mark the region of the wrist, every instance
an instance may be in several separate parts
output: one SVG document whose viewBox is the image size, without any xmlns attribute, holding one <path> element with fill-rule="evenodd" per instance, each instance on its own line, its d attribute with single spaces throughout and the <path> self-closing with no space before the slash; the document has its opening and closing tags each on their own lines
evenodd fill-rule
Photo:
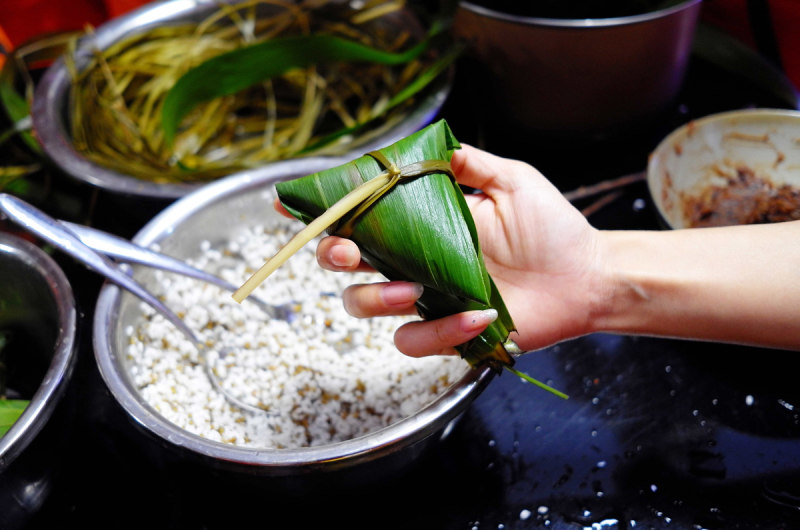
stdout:
<svg viewBox="0 0 800 530">
<path fill-rule="evenodd" d="M 800 297 L 800 285 L 796 280 L 796 265 L 800 260 L 800 252 L 796 244 L 800 223 L 784 223 L 777 225 L 768 225 L 663 231 L 604 231 L 599 236 L 605 258 L 598 283 L 602 293 L 591 323 L 591 331 L 688 338 L 797 348 L 800 344 L 800 322 L 797 318 L 797 301 Z"/>
<path fill-rule="evenodd" d="M 677 299 L 675 292 L 685 288 L 688 278 L 671 277 L 669 267 L 659 267 L 659 259 L 665 259 L 660 248 L 660 233 L 632 231 L 599 231 L 599 238 L 603 257 L 598 273 L 598 291 L 597 302 L 593 310 L 590 325 L 591 332 L 610 332 L 632 334 L 648 333 L 656 328 L 655 322 L 660 318 L 669 318 L 669 312 L 664 304 L 671 299 Z"/>
</svg>

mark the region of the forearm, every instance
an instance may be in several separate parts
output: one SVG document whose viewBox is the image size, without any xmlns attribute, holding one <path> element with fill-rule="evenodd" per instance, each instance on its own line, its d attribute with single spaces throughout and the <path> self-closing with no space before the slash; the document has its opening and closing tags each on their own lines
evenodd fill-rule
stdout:
<svg viewBox="0 0 800 530">
<path fill-rule="evenodd" d="M 800 221 L 782 224 L 656 232 L 614 231 L 601 232 L 606 259 L 604 303 L 598 308 L 592 321 L 593 331 L 601 331 L 714 340 L 800 349 Z"/>
</svg>

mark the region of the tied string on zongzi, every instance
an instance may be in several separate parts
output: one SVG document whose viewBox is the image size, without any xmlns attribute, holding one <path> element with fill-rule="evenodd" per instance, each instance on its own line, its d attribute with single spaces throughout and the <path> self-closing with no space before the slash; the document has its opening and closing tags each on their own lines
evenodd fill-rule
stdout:
<svg viewBox="0 0 800 530">
<path fill-rule="evenodd" d="M 341 218 L 337 227 L 331 233 L 346 238 L 351 236 L 356 221 L 377 201 L 401 181 L 422 176 L 433 173 L 444 173 L 455 179 L 450 163 L 440 160 L 429 160 L 413 163 L 399 168 L 379 151 L 372 151 L 366 154 L 371 157 L 381 166 L 385 169 L 389 179 L 384 186 L 374 192 L 368 197 L 349 214 Z"/>
<path fill-rule="evenodd" d="M 248 295 L 303 246 L 331 227 L 336 227 L 329 232 L 344 237 L 350 235 L 356 222 L 370 207 L 399 183 L 403 181 L 435 173 L 443 173 L 455 178 L 449 161 L 437 160 L 425 160 L 398 167 L 378 151 L 366 153 L 383 167 L 384 171 L 353 189 L 295 235 L 271 258 L 242 285 L 233 295 L 234 300 L 241 303 Z"/>
</svg>

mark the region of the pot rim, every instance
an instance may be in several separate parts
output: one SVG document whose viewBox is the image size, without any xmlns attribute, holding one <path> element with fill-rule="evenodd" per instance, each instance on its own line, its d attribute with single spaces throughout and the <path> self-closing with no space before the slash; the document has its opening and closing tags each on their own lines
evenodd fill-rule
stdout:
<svg viewBox="0 0 800 530">
<path fill-rule="evenodd" d="M 58 316 L 59 329 L 53 347 L 53 355 L 42 381 L 22 414 L 4 436 L 0 437 L 0 472 L 12 464 L 36 437 L 50 418 L 66 390 L 77 356 L 77 312 L 75 300 L 71 286 L 64 272 L 50 256 L 33 243 L 8 233 L 0 233 L 0 251 L 8 254 L 32 267 L 46 281 L 53 296 Z"/>
<path fill-rule="evenodd" d="M 515 15 L 485 7 L 466 0 L 459 1 L 459 7 L 478 15 L 505 22 L 519 25 L 549 27 L 556 28 L 604 28 L 636 24 L 666 17 L 685 10 L 703 1 L 701 0 L 686 0 L 676 5 L 653 11 L 636 15 L 618 17 L 598 18 L 564 19 L 544 17 L 534 17 Z"/>
</svg>

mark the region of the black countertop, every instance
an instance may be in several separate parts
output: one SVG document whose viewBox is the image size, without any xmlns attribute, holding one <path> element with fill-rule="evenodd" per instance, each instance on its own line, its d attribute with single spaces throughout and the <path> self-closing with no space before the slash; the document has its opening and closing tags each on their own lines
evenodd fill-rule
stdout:
<svg viewBox="0 0 800 530">
<path fill-rule="evenodd" d="M 158 455 L 107 392 L 96 369 L 91 348 L 91 315 L 100 279 L 66 259 L 59 260 L 76 288 L 82 313 L 82 348 L 72 388 L 75 418 L 72 435 L 64 441 L 65 466 L 53 473 L 51 494 L 31 521 L 30 528 L 228 528 L 248 524 L 273 528 L 393 528 L 478 529 L 529 528 L 736 528 L 759 529 L 800 528 L 800 391 L 791 353 L 719 344 L 625 336 L 591 335 L 523 356 L 518 365 L 571 395 L 567 402 L 504 375 L 494 380 L 440 446 L 396 480 L 362 489 L 336 488 L 299 497 L 233 484 L 191 468 L 177 467 Z M 665 134 L 691 118 L 736 107 L 780 105 L 738 83 L 737 91 L 709 65 L 694 62 L 679 103 L 642 133 L 578 144 L 547 141 L 491 118 L 492 107 L 480 104 L 457 73 L 455 88 L 442 113 L 462 141 L 534 163 L 563 190 L 644 169 L 648 153 Z M 660 229 L 645 187 L 641 182 L 624 189 L 619 197 L 589 217 L 596 227 L 612 229 Z M 120 209 L 111 198 L 73 184 L 65 184 L 95 225 L 130 237 L 160 206 L 147 204 L 137 211 Z"/>
</svg>

